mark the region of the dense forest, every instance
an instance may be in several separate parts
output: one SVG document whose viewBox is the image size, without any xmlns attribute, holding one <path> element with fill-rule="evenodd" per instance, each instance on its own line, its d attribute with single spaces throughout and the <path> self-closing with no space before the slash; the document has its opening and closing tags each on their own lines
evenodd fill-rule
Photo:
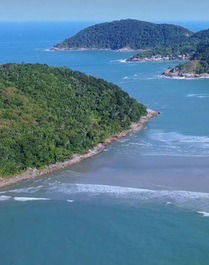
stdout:
<svg viewBox="0 0 209 265">
<path fill-rule="evenodd" d="M 179 43 L 173 43 L 173 46 L 169 47 L 163 47 L 159 48 L 153 47 L 153 48 L 141 51 L 132 57 L 127 59 L 127 61 L 139 61 L 144 59 L 145 58 L 149 58 L 154 60 L 156 58 L 163 58 L 169 60 L 187 59 L 186 60 L 192 59 L 192 57 L 197 51 L 200 47 L 201 46 L 206 45 L 209 41 L 209 30 L 204 30 L 193 34 L 186 40 L 182 43 L 178 44 Z"/>
<path fill-rule="evenodd" d="M 128 61 L 132 61 L 141 60 L 145 58 L 153 58 L 157 57 L 158 58 L 163 57 L 161 58 L 169 57 L 166 59 L 170 60 L 187 59 L 187 60 L 192 59 L 195 53 L 198 53 L 198 49 L 209 43 L 209 30 L 204 30 L 206 31 L 201 31 L 194 34 L 183 43 L 177 45 L 173 45 L 173 47 L 161 48 L 154 48 L 141 51 L 132 57 L 126 60 Z"/>
<path fill-rule="evenodd" d="M 195 43 L 198 44 L 203 43 L 201 44 L 206 43 L 208 43 L 209 41 L 209 29 L 205 30 L 203 30 L 193 34 L 189 40 L 191 44 L 192 43 L 195 44 Z"/>
<path fill-rule="evenodd" d="M 128 128 L 132 122 L 139 120 L 141 116 L 146 114 L 146 108 L 128 95 L 117 86 L 100 79 L 64 68 L 53 68 L 46 65 L 16 64 L 8 64 L 0 66 L 0 177 L 12 176 L 29 168 L 41 168 L 54 163 L 68 159 L 75 153 L 83 153 L 103 141 L 108 137 Z"/>
<path fill-rule="evenodd" d="M 121 49 L 127 47 L 135 50 L 139 49 L 171 47 L 175 44 L 175 45 L 183 43 L 192 35 L 192 32 L 182 27 L 174 25 L 168 24 L 157 24 L 146 22 L 130 19 L 115 21 L 107 23 L 98 24 L 89 27 L 81 31 L 74 36 L 65 40 L 61 43 L 56 45 L 55 48 L 67 49 L 86 48 L 109 49 L 116 50 Z"/>
</svg>

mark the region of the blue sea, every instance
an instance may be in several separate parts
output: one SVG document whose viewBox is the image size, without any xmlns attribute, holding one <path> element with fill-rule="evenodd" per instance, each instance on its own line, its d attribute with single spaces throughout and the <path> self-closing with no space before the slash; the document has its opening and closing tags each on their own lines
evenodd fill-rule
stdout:
<svg viewBox="0 0 209 265">
<path fill-rule="evenodd" d="M 45 63 L 51 66 L 63 66 L 102 78 L 117 84 L 140 102 L 161 113 L 160 117 L 150 122 L 143 131 L 123 139 L 107 148 L 103 153 L 66 170 L 38 179 L 25 182 L 0 192 L 0 264 L 5 265 L 138 265 L 204 265 L 208 263 L 209 257 L 209 126 L 208 118 L 209 108 L 209 80 L 172 80 L 161 77 L 161 72 L 179 62 L 141 63 L 123 63 L 125 59 L 135 54 L 105 51 L 61 52 L 49 51 L 52 46 L 92 23 L 1 23 L 0 28 L 0 62 L 33 63 Z M 209 23 L 188 23 L 188 27 L 194 31 L 209 27 Z"/>
</svg>

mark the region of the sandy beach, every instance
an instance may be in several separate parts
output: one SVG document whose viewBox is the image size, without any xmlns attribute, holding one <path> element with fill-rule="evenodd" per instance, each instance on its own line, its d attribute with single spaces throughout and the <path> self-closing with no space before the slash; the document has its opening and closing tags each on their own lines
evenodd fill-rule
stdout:
<svg viewBox="0 0 209 265">
<path fill-rule="evenodd" d="M 8 186 L 14 185 L 22 181 L 41 177 L 70 167 L 82 161 L 92 157 L 102 152 L 106 147 L 122 138 L 135 133 L 139 131 L 144 129 L 147 123 L 151 120 L 157 117 L 159 114 L 158 112 L 148 109 L 147 110 L 147 115 L 142 117 L 141 118 L 138 122 L 132 124 L 129 129 L 111 137 L 107 139 L 102 143 L 98 144 L 95 148 L 91 149 L 86 153 L 81 155 L 82 154 L 77 154 L 73 155 L 70 159 L 64 162 L 59 162 L 55 164 L 51 165 L 44 169 L 39 170 L 37 169 L 29 169 L 22 174 L 9 178 L 6 179 L 0 178 L 0 189 L 4 188 Z"/>
</svg>

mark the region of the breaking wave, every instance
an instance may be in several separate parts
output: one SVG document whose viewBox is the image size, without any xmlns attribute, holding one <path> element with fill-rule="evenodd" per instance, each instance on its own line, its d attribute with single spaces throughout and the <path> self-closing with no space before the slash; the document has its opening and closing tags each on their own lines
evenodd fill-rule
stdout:
<svg viewBox="0 0 209 265">
<path fill-rule="evenodd" d="M 94 197 L 103 196 L 120 199 L 124 201 L 126 200 L 133 203 L 162 203 L 169 207 L 174 206 L 191 209 L 196 211 L 205 212 L 209 211 L 209 193 L 186 191 L 160 190 L 153 190 L 136 188 L 116 186 L 103 185 L 93 184 L 70 184 L 64 183 L 50 188 L 51 192 L 61 193 L 67 195 L 79 195 L 83 194 L 85 199 L 89 197 Z M 74 200 L 70 200 L 71 203 Z"/>
<path fill-rule="evenodd" d="M 119 83 L 122 83 L 133 82 L 137 80 L 155 80 L 162 79 L 162 76 L 158 74 L 146 74 L 138 73 L 140 74 L 129 75 L 131 76 L 126 76 L 122 77 L 122 82 Z"/>
<path fill-rule="evenodd" d="M 197 211 L 197 213 L 202 215 L 204 217 L 209 217 L 209 213 L 207 212 L 201 211 Z"/>
<path fill-rule="evenodd" d="M 119 59 L 115 60 L 112 60 L 109 62 L 114 63 L 116 62 L 119 63 L 117 62 L 122 63 L 126 63 L 126 59 Z"/>
<path fill-rule="evenodd" d="M 119 186 L 104 185 L 96 184 L 82 184 L 60 183 L 55 181 L 46 186 L 43 193 L 36 192 L 38 196 L 29 197 L 24 195 L 16 196 L 12 196 L 0 195 L 0 201 L 13 200 L 17 202 L 28 202 L 56 200 L 61 200 L 70 203 L 76 201 L 93 199 L 100 200 L 107 200 L 116 203 L 128 203 L 137 206 L 146 203 L 158 204 L 159 203 L 167 207 L 178 207 L 193 210 L 197 212 L 205 217 L 209 217 L 209 197 L 209 193 L 202 192 L 198 192 L 179 190 L 173 190 L 161 189 L 157 190 L 136 188 Z"/>
<path fill-rule="evenodd" d="M 43 198 L 29 197 L 14 197 L 14 200 L 17 201 L 21 202 L 32 201 L 47 201 L 51 199 L 47 198 Z"/>
<path fill-rule="evenodd" d="M 207 93 L 201 93 L 197 94 L 188 94 L 186 97 L 192 98 L 190 97 L 201 98 L 199 99 L 204 98 L 209 98 L 209 94 Z"/>
<path fill-rule="evenodd" d="M 0 201 L 5 201 L 10 199 L 12 197 L 10 196 L 3 195 L 1 196 L 0 197 Z"/>
</svg>

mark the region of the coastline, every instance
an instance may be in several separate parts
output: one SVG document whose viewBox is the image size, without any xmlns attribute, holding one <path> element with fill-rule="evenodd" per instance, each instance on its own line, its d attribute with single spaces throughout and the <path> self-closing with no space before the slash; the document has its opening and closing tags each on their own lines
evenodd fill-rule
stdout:
<svg viewBox="0 0 209 265">
<path fill-rule="evenodd" d="M 205 79 L 209 79 L 209 74 L 182 74 L 182 75 L 167 73 L 169 74 L 164 73 L 166 74 L 162 74 L 162 76 L 169 79 L 180 80 L 192 80 Z"/>
<path fill-rule="evenodd" d="M 145 58 L 143 59 L 127 59 L 126 62 L 129 63 L 139 63 L 154 62 L 176 62 L 181 61 L 185 62 L 188 60 L 186 59 L 172 59 L 156 58 Z"/>
<path fill-rule="evenodd" d="M 135 49 L 137 50 L 133 49 L 124 47 L 124 48 L 113 50 L 115 49 L 105 48 L 83 48 L 85 47 L 81 48 L 61 48 L 53 47 L 49 50 L 54 51 L 81 51 L 81 52 L 84 51 L 105 51 L 122 52 L 138 52 L 141 50 Z"/>
<path fill-rule="evenodd" d="M 159 116 L 159 113 L 150 109 L 147 109 L 147 115 L 142 117 L 141 118 L 138 122 L 134 123 L 132 123 L 129 129 L 122 132 L 116 135 L 110 137 L 105 140 L 103 144 L 102 142 L 92 149 L 90 149 L 87 153 L 80 155 L 82 154 L 76 154 L 72 156 L 69 160 L 63 162 L 59 162 L 55 164 L 48 166 L 47 168 L 38 170 L 39 169 L 29 169 L 27 170 L 22 174 L 6 179 L 0 178 L 0 189 L 6 188 L 6 187 L 14 185 L 26 180 L 30 180 L 41 177 L 70 167 L 79 163 L 82 161 L 92 157 L 102 152 L 106 147 L 119 140 L 129 135 L 131 135 L 139 131 L 143 130 L 148 122 L 153 119 Z"/>
</svg>

